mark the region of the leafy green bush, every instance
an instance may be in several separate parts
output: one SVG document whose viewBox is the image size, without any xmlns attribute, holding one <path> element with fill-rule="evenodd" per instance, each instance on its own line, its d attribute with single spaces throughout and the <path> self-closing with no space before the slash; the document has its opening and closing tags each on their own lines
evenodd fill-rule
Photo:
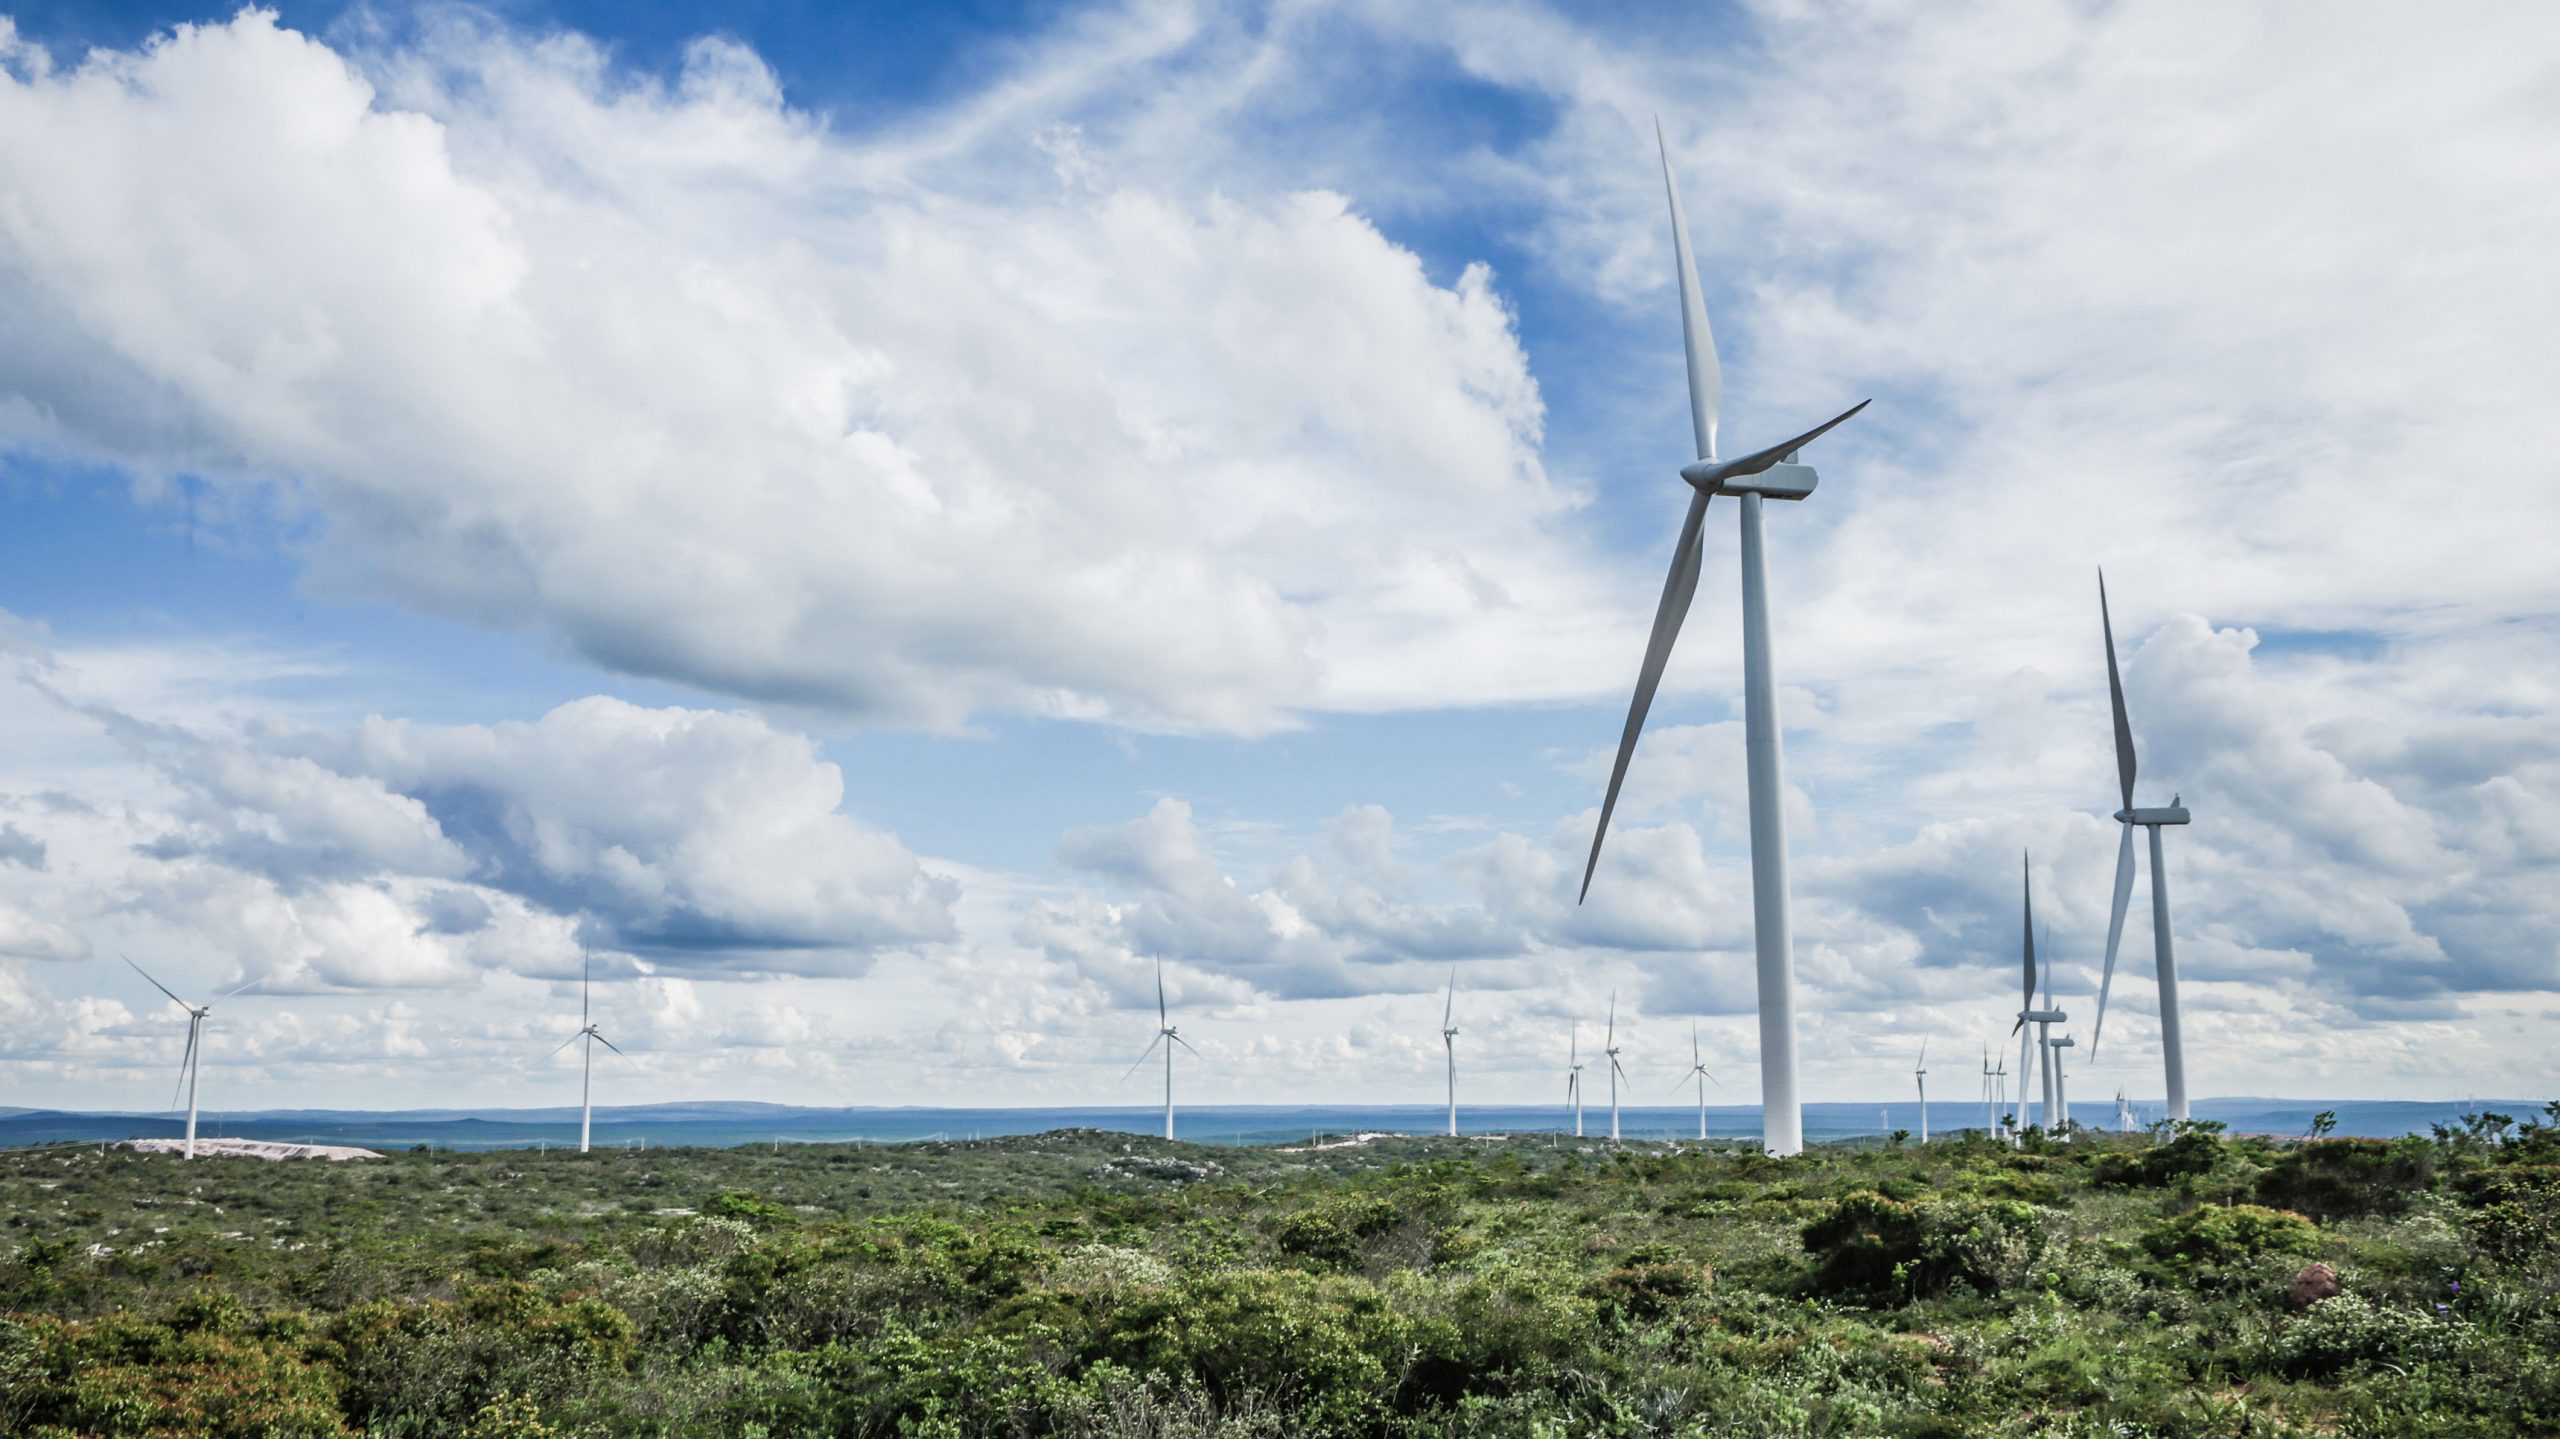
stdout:
<svg viewBox="0 0 2560 1439">
<path fill-rule="evenodd" d="M 2472 1342 L 2473 1326 L 2458 1318 L 2437 1316 L 2410 1309 L 2378 1306 L 2355 1294 L 2341 1294 L 2317 1303 L 2290 1321 L 2276 1336 L 2272 1347 L 2280 1370 L 2298 1376 L 2327 1376 L 2361 1363 L 2408 1364 L 2451 1359 Z"/>
<path fill-rule="evenodd" d="M 2405 1211 L 2413 1199 L 2432 1187 L 2436 1169 L 2436 1147 L 2415 1137 L 2389 1141 L 2374 1139 L 2334 1139 L 2292 1146 L 2258 1179 L 2254 1197 L 2262 1204 L 2301 1212 L 2325 1223 L 2349 1217 L 2394 1215 Z"/>
<path fill-rule="evenodd" d="M 2222 1159 L 2224 1147 L 2220 1135 L 2224 1126 L 2217 1122 L 2198 1122 L 2181 1125 L 2167 1142 L 2133 1150 L 2108 1150 L 2097 1153 L 2089 1164 L 2090 1177 L 2098 1184 L 2120 1187 L 2163 1188 L 2182 1179 L 2208 1175 Z"/>
<path fill-rule="evenodd" d="M 2033 1206 L 1999 1200 L 1951 1199 L 1905 1204 L 1873 1191 L 1857 1191 L 1838 1199 L 1800 1231 L 1804 1249 L 1815 1258 L 1814 1287 L 1824 1292 L 1875 1297 L 1922 1297 L 1941 1294 L 1958 1281 L 1987 1292 L 2004 1287 L 2041 1237 L 2039 1213 Z"/>
<path fill-rule="evenodd" d="M 2307 1255 L 2317 1252 L 2321 1239 L 2316 1225 L 2299 1214 L 2245 1204 L 2229 1206 L 2207 1205 L 2168 1220 L 2143 1234 L 2141 1244 L 2155 1259 L 2189 1268 L 2224 1269 L 2270 1255 Z"/>
</svg>

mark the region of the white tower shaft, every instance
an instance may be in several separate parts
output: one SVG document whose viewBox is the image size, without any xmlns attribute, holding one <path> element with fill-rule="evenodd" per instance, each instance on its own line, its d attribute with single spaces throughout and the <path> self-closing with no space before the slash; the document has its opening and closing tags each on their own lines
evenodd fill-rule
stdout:
<svg viewBox="0 0 2560 1439">
<path fill-rule="evenodd" d="M 2178 983 L 2165 874 L 2161 826 L 2153 824 L 2147 827 L 2152 882 L 2151 893 L 2168 1118 L 2182 1122 L 2190 1117 L 2184 1071 Z"/>
<path fill-rule="evenodd" d="M 191 1161 L 196 1156 L 198 1119 L 197 1084 L 201 1061 L 201 1026 L 203 1015 L 197 1012 L 191 1016 L 188 1036 L 187 1111 L 183 1157 Z"/>
<path fill-rule="evenodd" d="M 591 1098 L 592 1054 L 594 1035 L 590 1032 L 582 1036 L 582 1107 L 579 1152 L 584 1155 L 590 1151 L 592 1106 Z"/>
<path fill-rule="evenodd" d="M 1450 1137 L 1456 1137 L 1458 1133 L 1457 1114 L 1454 1090 L 1454 1039 L 1444 1034 L 1444 1047 L 1447 1053 L 1447 1132 Z"/>
<path fill-rule="evenodd" d="M 1791 923 L 1784 809 L 1783 753 L 1773 673 L 1761 495 L 1748 492 L 1738 495 L 1747 760 L 1765 1150 L 1780 1157 L 1800 1154 L 1803 1146 L 1796 1059 Z"/>
<path fill-rule="evenodd" d="M 1924 1145 L 1929 1142 L 1928 1112 L 1926 1099 L 1925 1074 L 1915 1076 L 1918 1088 L 1919 1112 L 1919 1142 Z"/>
<path fill-rule="evenodd" d="M 1164 1092 L 1165 1100 L 1164 1137 L 1168 1140 L 1175 1139 L 1175 1116 L 1173 1094 L 1173 1044 L 1169 1042 L 1164 1044 Z"/>
</svg>

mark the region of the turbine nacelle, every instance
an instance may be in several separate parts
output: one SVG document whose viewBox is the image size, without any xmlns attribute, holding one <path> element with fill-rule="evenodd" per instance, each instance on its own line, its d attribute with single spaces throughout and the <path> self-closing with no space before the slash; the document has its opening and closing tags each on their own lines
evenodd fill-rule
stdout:
<svg viewBox="0 0 2560 1439">
<path fill-rule="evenodd" d="M 2066 1022 L 2068 1017 L 2064 1011 L 2056 1009 L 2022 1011 L 2019 1016 L 2021 1021 L 2027 1023 L 2059 1023 Z"/>
<path fill-rule="evenodd" d="M 2182 806 L 2174 804 L 2166 807 L 2121 809 L 2112 816 L 2117 822 L 2138 826 L 2165 825 L 2184 825 L 2191 822 L 2190 812 Z"/>
</svg>

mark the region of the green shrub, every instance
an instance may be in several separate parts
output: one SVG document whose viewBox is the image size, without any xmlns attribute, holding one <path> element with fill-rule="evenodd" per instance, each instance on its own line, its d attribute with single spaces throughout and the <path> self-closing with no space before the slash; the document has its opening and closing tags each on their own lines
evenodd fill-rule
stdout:
<svg viewBox="0 0 2560 1439">
<path fill-rule="evenodd" d="M 2167 1142 L 2136 1150 L 2108 1150 L 2099 1152 L 2089 1163 L 2089 1174 L 2096 1183 L 2109 1186 L 2161 1188 L 2186 1178 L 2208 1175 L 2221 1160 L 2224 1148 L 2220 1135 L 2223 1125 L 2213 1122 L 2197 1122 L 2180 1126 Z"/>
<path fill-rule="evenodd" d="M 2245 1204 L 2229 1206 L 2207 1205 L 2164 1222 L 2143 1234 L 2141 1244 L 2154 1258 L 2185 1268 L 2224 1269 L 2269 1255 L 2307 1255 L 2317 1252 L 2321 1238 L 2315 1224 L 2298 1214 Z"/>
<path fill-rule="evenodd" d="M 1802 1245 L 1815 1260 L 1814 1287 L 1825 1292 L 1872 1297 L 1924 1297 L 1940 1294 L 1958 1281 L 1987 1292 L 2003 1288 L 2042 1237 L 2039 1213 L 2033 1206 L 2007 1201 L 1950 1198 L 1908 1205 L 1872 1191 L 1858 1191 L 1837 1200 L 1801 1230 Z"/>
<path fill-rule="evenodd" d="M 2273 1339 L 2274 1357 L 2281 1371 L 2298 1376 L 2326 1376 L 2361 1363 L 2409 1364 L 2451 1359 L 2473 1340 L 2473 1326 L 2458 1318 L 2436 1316 L 2409 1309 L 2378 1306 L 2354 1294 L 2341 1294 L 2317 1303 L 2290 1321 Z"/>
<path fill-rule="evenodd" d="M 2425 1139 L 2409 1138 L 2394 1141 L 2349 1138 L 2299 1144 L 2284 1152 L 2255 1185 L 2255 1199 L 2268 1206 L 2299 1211 L 2325 1223 L 2350 1217 L 2395 1215 L 2404 1211 L 2413 1199 L 2433 1187 L 2438 1150 Z"/>
</svg>

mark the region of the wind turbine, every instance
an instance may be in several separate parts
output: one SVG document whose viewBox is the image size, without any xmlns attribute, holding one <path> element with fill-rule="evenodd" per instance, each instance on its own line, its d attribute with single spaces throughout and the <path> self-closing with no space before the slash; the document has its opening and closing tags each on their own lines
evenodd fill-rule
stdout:
<svg viewBox="0 0 2560 1439">
<path fill-rule="evenodd" d="M 1993 1093 L 1993 1072 L 1989 1049 L 1986 1043 L 1982 1051 L 1980 1070 L 1980 1097 L 1986 1108 L 1986 1135 L 1996 1135 L 1998 1131 L 1997 1114 Z"/>
<path fill-rule="evenodd" d="M 1448 1135 L 1455 1138 L 1458 1134 L 1457 1113 L 1454 1085 L 1454 1039 L 1460 1032 L 1454 1025 L 1454 983 L 1456 971 L 1453 965 L 1447 997 L 1444 1003 L 1444 1019 L 1441 1032 L 1447 1057 Z"/>
<path fill-rule="evenodd" d="M 1918 1090 L 1919 1114 L 1919 1142 L 1925 1146 L 1929 1141 L 1929 1131 L 1925 1079 L 1926 1075 L 1925 1060 L 1927 1041 L 1924 1036 L 1924 1043 L 1915 1067 L 1914 1075 Z"/>
<path fill-rule="evenodd" d="M 182 1057 L 180 1081 L 186 1101 L 186 1122 L 183 1157 L 191 1161 L 196 1156 L 198 1117 L 197 1093 L 201 1051 L 200 1042 L 201 1028 L 213 1005 L 263 983 L 263 978 L 251 981 L 203 1005 L 190 1005 L 128 958 L 120 955 L 138 974 L 187 1012 L 189 1019 L 186 1044 Z M 173 1109 L 178 1096 L 173 1090 Z"/>
<path fill-rule="evenodd" d="M 1164 1086 L 1165 1104 L 1164 1137 L 1170 1141 L 1175 1137 L 1175 1116 L 1173 1096 L 1173 1048 L 1178 1046 L 1197 1055 L 1197 1051 L 1179 1036 L 1177 1028 L 1170 1024 L 1163 982 L 1163 965 L 1160 957 L 1157 963 L 1156 983 L 1159 1005 L 1159 1029 L 1155 1037 L 1124 1077 L 1134 1074 L 1161 1045 L 1164 1050 Z"/>
<path fill-rule="evenodd" d="M 1583 1137 L 1584 1132 L 1582 1091 L 1580 1081 L 1584 1066 L 1578 1056 L 1578 1020 L 1572 1024 L 1569 1057 L 1567 1102 L 1572 1114 L 1573 1132 L 1576 1138 Z"/>
<path fill-rule="evenodd" d="M 2004 1051 L 1997 1057 L 1997 1067 L 1992 1070 L 1996 1109 L 2000 1117 L 2000 1128 L 2006 1128 L 2008 1123 L 2006 1083 L 2006 1056 Z"/>
<path fill-rule="evenodd" d="M 1625 1074 L 1620 1059 L 1620 1050 L 1614 1041 L 1614 1018 L 1615 996 L 1612 992 L 1604 1053 L 1608 1061 L 1610 1084 L 1611 1136 L 1613 1143 L 1620 1138 L 1619 1081 Z"/>
<path fill-rule="evenodd" d="M 1702 525 L 1710 497 L 1725 493 L 1738 498 L 1747 761 L 1765 1149 L 1775 1155 L 1795 1155 L 1802 1151 L 1802 1121 L 1797 1082 L 1791 924 L 1783 807 L 1785 795 L 1763 539 L 1762 500 L 1804 500 L 1817 486 L 1814 470 L 1795 461 L 1799 449 L 1865 408 L 1865 402 L 1796 437 L 1727 461 L 1719 456 L 1720 371 L 1667 148 L 1657 122 L 1675 250 L 1691 411 L 1698 459 L 1679 471 L 1691 491 L 1642 661 L 1587 861 L 1581 896 L 1586 898 L 1629 762 L 1696 590 L 1702 564 Z"/>
<path fill-rule="evenodd" d="M 2035 943 L 2032 901 L 2031 857 L 2022 858 L 2024 987 L 2021 1008 L 2012 1032 L 2021 1037 L 2021 1131 L 2028 1127 L 2024 1121 L 2024 1089 L 2028 1076 L 2039 1072 L 2034 1059 L 2049 1031 L 2048 1026 L 2067 1017 L 2057 1010 L 2037 1007 L 2040 977 Z M 2048 1127 L 2054 1122 L 2050 1067 L 2044 1068 L 2044 1124 Z M 2024 1034 L 2025 1027 L 2032 1023 L 2039 1027 L 2034 1034 Z"/>
<path fill-rule="evenodd" d="M 2135 864 L 2133 834 L 2136 827 L 2147 828 L 2151 879 L 2151 899 L 2168 1119 L 2183 1121 L 2190 1118 L 2184 1071 L 2177 975 L 2164 870 L 2162 826 L 2189 824 L 2190 814 L 2177 794 L 2167 808 L 2137 809 L 2132 801 L 2138 761 L 2122 690 L 2102 570 L 2099 581 L 2114 739 L 2122 806 L 2115 816 L 2123 828 L 2102 975 L 2101 993 L 2091 1047 L 2093 1062 L 2101 1041 L 2112 976 L 2128 906 Z"/>
<path fill-rule="evenodd" d="M 1697 1028 L 1693 1020 L 1693 1062 L 1683 1081 L 1693 1077 L 1697 1082 L 1698 1110 L 1698 1137 L 1702 1142 L 1707 1138 L 1705 1089 L 1708 1083 L 1715 1082 L 1712 1075 L 1703 1063 Z"/>
<path fill-rule="evenodd" d="M 582 1155 L 590 1151 L 592 1107 L 592 1052 L 594 1044 L 600 1043 L 614 1053 L 628 1057 L 601 1034 L 600 1028 L 591 1018 L 590 994 L 591 980 L 591 955 L 582 951 L 581 1012 L 582 1028 L 549 1053 L 548 1058 L 583 1040 L 582 1058 L 581 1125 L 579 1151 Z"/>
</svg>

